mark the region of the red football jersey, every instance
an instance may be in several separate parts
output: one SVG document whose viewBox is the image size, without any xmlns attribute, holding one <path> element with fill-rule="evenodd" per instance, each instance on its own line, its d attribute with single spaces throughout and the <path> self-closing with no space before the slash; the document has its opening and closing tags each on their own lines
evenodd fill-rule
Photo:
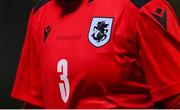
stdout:
<svg viewBox="0 0 180 110">
<path fill-rule="evenodd" d="M 73 10 L 65 3 L 63 5 L 55 0 L 43 0 L 33 10 L 30 17 L 27 33 L 25 40 L 14 86 L 11 96 L 29 103 L 46 108 L 152 108 L 154 102 L 160 101 L 176 94 L 180 93 L 180 30 L 177 18 L 172 8 L 166 0 L 82 0 L 82 2 L 69 3 L 73 6 L 77 6 Z"/>
</svg>

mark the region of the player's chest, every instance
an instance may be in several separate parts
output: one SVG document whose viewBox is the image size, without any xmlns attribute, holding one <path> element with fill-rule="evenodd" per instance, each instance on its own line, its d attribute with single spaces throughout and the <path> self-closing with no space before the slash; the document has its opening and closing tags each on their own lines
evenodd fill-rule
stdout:
<svg viewBox="0 0 180 110">
<path fill-rule="evenodd" d="M 133 40 L 129 30 L 131 30 L 128 24 L 128 20 L 123 14 L 123 8 L 119 10 L 119 7 L 115 6 L 112 8 L 113 4 L 108 4 L 108 1 L 107 3 L 100 5 L 83 5 L 78 8 L 81 8 L 73 12 L 68 14 L 60 15 L 55 20 L 47 19 L 43 25 L 42 24 L 43 31 L 41 35 L 44 41 L 44 48 L 45 50 L 49 48 L 56 48 L 59 50 L 67 50 L 72 51 L 76 50 L 76 53 L 85 51 L 83 52 L 90 54 L 96 54 L 100 52 L 104 52 L 106 53 L 108 52 L 113 53 L 111 52 L 116 52 L 115 48 L 124 47 L 124 42 L 127 43 L 131 41 L 129 40 Z M 63 53 L 65 53 L 69 54 L 69 52 L 67 51 Z"/>
<path fill-rule="evenodd" d="M 66 59 L 70 65 L 71 70 L 78 70 L 85 71 L 84 74 L 89 72 L 94 73 L 98 73 L 111 72 L 114 67 L 114 71 L 118 71 L 120 64 L 126 62 L 124 58 L 128 55 L 132 56 L 136 53 L 133 53 L 135 47 L 133 43 L 134 41 L 129 32 L 127 22 L 124 22 L 125 17 L 119 16 L 124 12 L 118 9 L 119 7 L 112 8 L 112 6 L 108 4 L 97 5 L 99 6 L 89 5 L 82 5 L 79 9 L 72 13 L 66 15 L 60 16 L 54 21 L 47 21 L 43 24 L 44 30 L 41 36 L 44 40 L 44 44 L 42 50 L 42 62 L 45 67 L 51 67 L 56 70 L 58 62 L 62 60 L 62 59 Z"/>
</svg>

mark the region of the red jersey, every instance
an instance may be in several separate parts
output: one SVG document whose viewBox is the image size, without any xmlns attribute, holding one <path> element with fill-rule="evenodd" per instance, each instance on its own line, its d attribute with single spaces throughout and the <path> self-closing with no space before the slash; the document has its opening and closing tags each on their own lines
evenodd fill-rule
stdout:
<svg viewBox="0 0 180 110">
<path fill-rule="evenodd" d="M 180 30 L 177 18 L 172 8 L 166 0 L 84 0 L 70 4 L 77 7 L 72 10 L 70 6 L 68 8 L 55 0 L 43 0 L 33 10 L 30 17 L 27 33 L 25 40 L 14 86 L 11 96 L 29 103 L 46 108 L 151 108 L 154 102 L 160 101 L 174 95 L 180 93 Z"/>
</svg>

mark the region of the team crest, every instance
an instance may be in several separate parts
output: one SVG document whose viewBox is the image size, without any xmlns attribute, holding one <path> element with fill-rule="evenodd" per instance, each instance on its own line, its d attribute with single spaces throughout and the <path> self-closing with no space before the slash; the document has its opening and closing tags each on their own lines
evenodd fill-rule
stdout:
<svg viewBox="0 0 180 110">
<path fill-rule="evenodd" d="M 112 27 L 113 22 L 113 18 L 93 18 L 89 32 L 88 37 L 88 38 L 91 43 L 92 44 L 97 47 L 100 47 L 106 44 L 110 40 Z"/>
</svg>

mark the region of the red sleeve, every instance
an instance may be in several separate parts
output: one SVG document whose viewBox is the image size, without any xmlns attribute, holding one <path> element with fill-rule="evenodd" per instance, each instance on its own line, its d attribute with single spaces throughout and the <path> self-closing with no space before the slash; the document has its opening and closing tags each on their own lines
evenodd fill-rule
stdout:
<svg viewBox="0 0 180 110">
<path fill-rule="evenodd" d="M 33 10 L 32 12 L 28 23 L 28 27 L 24 43 L 21 55 L 20 60 L 17 71 L 13 89 L 11 95 L 11 97 L 15 98 L 28 103 L 38 106 L 43 106 L 42 93 L 41 76 L 40 76 L 38 60 L 38 49 L 36 44 L 34 40 L 35 37 L 32 35 L 36 32 L 34 32 L 34 28 L 32 28 L 32 24 L 34 23 L 33 19 Z"/>
<path fill-rule="evenodd" d="M 179 25 L 178 20 L 172 8 L 168 3 L 166 0 L 152 0 L 152 1 L 140 10 L 137 22 L 136 29 L 138 39 L 140 46 L 140 57 L 141 61 L 144 71 L 154 102 L 160 101 L 177 94 L 180 93 L 180 29 Z"/>
</svg>

